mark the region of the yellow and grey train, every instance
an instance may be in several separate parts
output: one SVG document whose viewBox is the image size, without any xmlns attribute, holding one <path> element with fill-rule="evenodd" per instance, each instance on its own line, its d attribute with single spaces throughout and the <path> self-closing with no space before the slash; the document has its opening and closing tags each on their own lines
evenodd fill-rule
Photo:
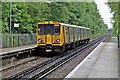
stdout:
<svg viewBox="0 0 120 80">
<path fill-rule="evenodd" d="M 91 28 L 87 28 L 79 26 L 67 24 L 56 22 L 49 21 L 47 22 L 39 22 L 37 25 L 37 47 L 38 49 L 43 51 L 43 50 L 47 52 L 55 51 L 56 52 L 64 52 L 67 48 L 71 47 L 73 48 L 79 45 L 84 43 L 88 43 L 90 39 L 91 34 L 90 29 Z"/>
</svg>

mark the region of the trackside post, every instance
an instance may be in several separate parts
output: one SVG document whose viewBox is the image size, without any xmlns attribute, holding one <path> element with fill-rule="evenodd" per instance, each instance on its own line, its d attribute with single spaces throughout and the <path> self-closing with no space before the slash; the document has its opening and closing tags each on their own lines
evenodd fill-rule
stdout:
<svg viewBox="0 0 120 80">
<path fill-rule="evenodd" d="M 120 33 L 118 36 L 118 48 L 120 48 Z"/>
</svg>

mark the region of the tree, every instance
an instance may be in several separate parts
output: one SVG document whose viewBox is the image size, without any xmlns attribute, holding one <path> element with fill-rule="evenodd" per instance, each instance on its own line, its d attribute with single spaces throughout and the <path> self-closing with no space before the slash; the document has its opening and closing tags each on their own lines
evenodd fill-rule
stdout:
<svg viewBox="0 0 120 80">
<path fill-rule="evenodd" d="M 14 22 L 15 23 L 20 23 L 20 26 L 18 32 L 17 29 L 12 27 L 12 33 L 34 33 L 36 30 L 36 24 L 40 21 L 51 21 L 60 22 L 64 23 L 77 25 L 81 26 L 88 27 L 95 31 L 94 34 L 101 34 L 105 33 L 105 30 L 104 30 L 106 26 L 103 21 L 103 20 L 100 15 L 97 9 L 97 4 L 96 6 L 95 2 L 90 3 L 84 2 L 78 2 L 80 3 L 72 2 L 59 2 L 43 3 L 39 3 L 33 2 L 35 3 L 29 2 L 14 2 L 12 8 L 12 15 L 13 13 L 12 20 L 12 26 Z M 3 13 L 2 17 L 3 23 L 3 33 L 8 33 L 9 31 L 9 11 L 10 7 L 9 3 L 3 2 Z"/>
<path fill-rule="evenodd" d="M 119 32 L 120 35 L 120 19 L 119 21 L 120 17 L 120 2 L 110 2 L 108 3 L 111 8 L 111 12 L 114 12 L 114 16 L 113 19 L 115 22 L 113 24 L 113 35 L 116 36 L 117 36 Z"/>
</svg>

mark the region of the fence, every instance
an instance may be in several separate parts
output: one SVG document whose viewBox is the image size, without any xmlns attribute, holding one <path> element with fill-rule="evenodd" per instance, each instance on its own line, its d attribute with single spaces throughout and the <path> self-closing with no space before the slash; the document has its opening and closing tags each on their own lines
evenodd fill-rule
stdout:
<svg viewBox="0 0 120 80">
<path fill-rule="evenodd" d="M 2 34 L 0 32 L 0 48 L 2 48 Z"/>
<path fill-rule="evenodd" d="M 33 34 L 12 34 L 12 47 L 21 46 L 23 45 L 36 44 L 36 34 L 35 33 Z M 11 47 L 10 42 L 10 34 L 0 34 L 0 48 L 7 48 Z"/>
</svg>

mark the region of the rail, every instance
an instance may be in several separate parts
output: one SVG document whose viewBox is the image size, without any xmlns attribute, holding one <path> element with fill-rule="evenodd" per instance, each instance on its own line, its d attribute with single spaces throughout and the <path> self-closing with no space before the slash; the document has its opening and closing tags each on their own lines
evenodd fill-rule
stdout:
<svg viewBox="0 0 120 80">
<path fill-rule="evenodd" d="M 40 79 L 44 77 L 59 67 L 64 64 L 68 61 L 70 60 L 79 54 L 81 54 L 78 52 L 85 50 L 86 50 L 86 48 L 94 44 L 96 44 L 96 43 L 101 41 L 102 38 L 102 41 L 106 39 L 105 36 L 103 36 L 101 37 L 96 40 L 91 41 L 88 45 L 86 45 L 78 47 L 77 48 L 64 53 L 64 54 L 53 58 L 45 62 L 43 62 L 43 63 L 31 68 L 21 72 L 22 73 L 17 74 L 13 76 L 9 77 L 9 79 L 20 79 L 25 78 L 34 79 L 37 80 L 35 79 Z M 32 75 L 35 74 L 38 70 L 39 74 L 38 72 L 37 75 Z"/>
</svg>

